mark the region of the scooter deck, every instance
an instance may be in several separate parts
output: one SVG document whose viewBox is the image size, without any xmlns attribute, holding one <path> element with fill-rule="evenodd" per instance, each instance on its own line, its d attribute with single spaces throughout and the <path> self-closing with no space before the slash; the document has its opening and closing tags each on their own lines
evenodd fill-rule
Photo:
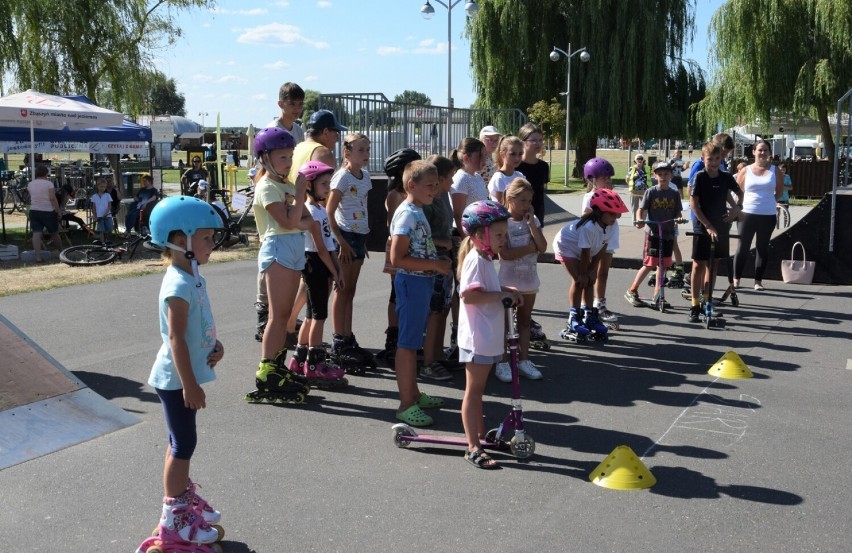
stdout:
<svg viewBox="0 0 852 553">
<path fill-rule="evenodd" d="M 419 443 L 433 445 L 442 445 L 464 447 L 466 448 L 468 444 L 467 438 L 463 435 L 437 434 L 425 434 L 417 433 L 416 430 L 404 424 L 398 424 L 393 426 L 394 434 L 394 442 L 399 447 L 407 447 L 412 443 Z M 498 450 L 507 450 L 506 442 L 495 442 L 488 440 L 480 439 L 480 447 L 487 449 Z"/>
</svg>

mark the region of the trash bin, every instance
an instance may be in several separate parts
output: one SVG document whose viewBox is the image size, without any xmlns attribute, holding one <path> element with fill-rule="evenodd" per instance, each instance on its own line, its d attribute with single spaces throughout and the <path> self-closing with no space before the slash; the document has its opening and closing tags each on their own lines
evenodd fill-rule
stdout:
<svg viewBox="0 0 852 553">
<path fill-rule="evenodd" d="M 130 198 L 126 198 L 121 200 L 115 223 L 116 228 L 120 231 L 126 233 L 131 229 L 125 229 L 125 222 L 127 215 L 133 208 L 137 200 Z"/>
</svg>

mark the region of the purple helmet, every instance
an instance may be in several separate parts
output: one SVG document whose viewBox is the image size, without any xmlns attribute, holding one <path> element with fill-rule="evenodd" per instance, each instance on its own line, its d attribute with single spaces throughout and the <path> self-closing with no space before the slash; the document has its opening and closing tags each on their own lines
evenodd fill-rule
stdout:
<svg viewBox="0 0 852 553">
<path fill-rule="evenodd" d="M 462 216 L 462 223 L 463 229 L 468 236 L 472 236 L 477 229 L 484 227 L 489 227 L 492 223 L 509 219 L 509 212 L 501 205 L 491 200 L 474 201 L 464 209 Z"/>
<path fill-rule="evenodd" d="M 333 173 L 335 169 L 320 161 L 307 161 L 299 168 L 298 172 L 305 176 L 306 179 L 311 182 L 315 180 L 319 176 L 328 173 Z"/>
<path fill-rule="evenodd" d="M 276 149 L 295 148 L 296 142 L 292 135 L 285 130 L 277 127 L 271 127 L 260 130 L 256 135 L 253 142 L 255 156 L 259 157 L 263 154 Z"/>
<path fill-rule="evenodd" d="M 599 177 L 612 177 L 615 173 L 614 168 L 608 160 L 596 157 L 588 160 L 584 166 L 584 178 L 587 179 L 591 178 L 595 179 Z"/>
</svg>

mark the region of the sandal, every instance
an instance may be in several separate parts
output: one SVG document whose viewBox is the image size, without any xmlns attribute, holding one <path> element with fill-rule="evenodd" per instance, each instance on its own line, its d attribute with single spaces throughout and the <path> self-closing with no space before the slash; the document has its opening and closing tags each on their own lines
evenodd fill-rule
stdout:
<svg viewBox="0 0 852 553">
<path fill-rule="evenodd" d="M 416 405 L 422 409 L 431 408 L 439 408 L 444 406 L 444 401 L 439 398 L 434 398 L 426 394 L 421 392 Z"/>
<path fill-rule="evenodd" d="M 498 469 L 500 468 L 496 461 L 492 458 L 481 448 L 472 451 L 468 451 L 465 455 L 465 458 L 468 462 L 481 469 L 490 470 Z"/>
<path fill-rule="evenodd" d="M 399 420 L 411 426 L 420 427 L 429 426 L 433 424 L 433 418 L 423 412 L 421 408 L 418 404 L 414 404 L 407 409 L 401 412 L 397 412 L 395 416 Z"/>
</svg>

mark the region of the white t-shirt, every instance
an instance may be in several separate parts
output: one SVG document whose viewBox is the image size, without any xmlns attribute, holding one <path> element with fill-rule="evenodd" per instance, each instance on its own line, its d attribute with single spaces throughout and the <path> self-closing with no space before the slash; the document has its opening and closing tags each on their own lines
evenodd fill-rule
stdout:
<svg viewBox="0 0 852 553">
<path fill-rule="evenodd" d="M 53 205 L 50 201 L 50 196 L 55 194 L 55 188 L 52 182 L 46 179 L 38 178 L 29 182 L 27 187 L 31 200 L 31 205 L 30 209 L 34 211 L 54 211 Z"/>
<path fill-rule="evenodd" d="M 526 177 L 520 172 L 516 171 L 512 174 L 507 176 L 501 171 L 495 171 L 488 184 L 488 188 L 490 199 L 498 201 L 496 194 L 498 193 L 504 193 L 509 184 L 516 178 L 520 178 L 525 179 Z"/>
<path fill-rule="evenodd" d="M 281 124 L 280 117 L 276 117 L 266 128 L 273 128 L 277 127 L 287 131 L 292 135 L 294 139 L 296 144 L 298 144 L 305 141 L 305 132 L 303 128 L 297 123 L 293 121 L 292 128 L 288 129 Z"/>
<path fill-rule="evenodd" d="M 605 230 L 598 224 L 590 220 L 577 229 L 578 219 L 563 227 L 555 237 L 553 243 L 554 253 L 565 259 L 580 259 L 582 249 L 588 248 L 592 257 L 606 247 L 612 235 L 611 229 L 618 225 L 611 225 Z"/>
<path fill-rule="evenodd" d="M 607 249 L 614 251 L 618 249 L 620 245 L 620 234 L 618 222 L 617 222 L 607 230 L 607 235 L 609 233 Z M 594 190 L 589 192 L 584 195 L 582 203 L 582 213 L 584 214 L 587 210 L 591 209 L 590 204 Z"/>
<path fill-rule="evenodd" d="M 776 202 L 775 198 L 776 182 L 774 166 L 763 176 L 758 176 L 753 173 L 751 165 L 746 167 L 746 170 L 743 189 L 744 191 L 742 212 L 749 214 L 760 215 L 776 215 Z"/>
<path fill-rule="evenodd" d="M 454 175 L 450 191 L 450 195 L 462 194 L 466 195 L 466 206 L 474 202 L 488 199 L 488 190 L 484 180 L 478 173 L 472 175 L 460 168 Z"/>
<path fill-rule="evenodd" d="M 112 198 L 110 194 L 106 192 L 102 194 L 95 193 L 91 198 L 93 208 L 96 220 L 105 216 L 110 215 Z"/>
<path fill-rule="evenodd" d="M 334 174 L 331 181 L 331 190 L 337 190 L 341 192 L 341 197 L 335 215 L 336 222 L 341 230 L 359 234 L 369 234 L 369 229 L 367 196 L 372 187 L 370 175 L 367 170 L 362 168 L 362 178 L 358 179 L 352 173 L 345 169 L 341 169 Z"/>
<path fill-rule="evenodd" d="M 320 231 L 324 245 L 329 252 L 335 252 L 338 248 L 337 242 L 331 232 L 326 209 L 322 205 L 314 203 L 305 203 L 306 206 L 314 220 L 320 222 Z M 317 248 L 311 233 L 306 231 L 305 234 L 305 251 L 313 252 L 317 252 Z"/>
<path fill-rule="evenodd" d="M 504 318 L 502 304 L 498 301 L 479 304 L 466 304 L 462 298 L 460 302 L 458 332 L 457 338 L 459 347 L 484 356 L 498 356 L 504 354 Z M 474 248 L 464 258 L 460 275 L 459 288 L 460 295 L 465 291 L 475 289 L 491 292 L 501 291 L 499 278 L 493 262 L 484 257 Z"/>
<path fill-rule="evenodd" d="M 540 286 L 540 281 L 537 271 L 537 253 L 530 253 L 520 258 L 511 260 L 500 259 L 499 280 L 501 285 L 514 287 L 523 293 L 530 292 L 536 292 Z M 528 246 L 532 241 L 532 236 L 527 223 L 523 220 L 517 221 L 510 218 L 508 222 L 508 246 L 512 248 Z M 535 217 L 535 225 L 540 229 L 542 223 Z"/>
<path fill-rule="evenodd" d="M 391 223 L 390 236 L 403 235 L 409 238 L 408 251 L 408 257 L 426 259 L 437 259 L 438 255 L 431 234 L 431 228 L 422 208 L 406 200 L 399 205 L 395 212 Z M 398 273 L 430 277 L 434 274 L 430 271 L 417 271 L 401 269 L 397 269 Z"/>
</svg>

